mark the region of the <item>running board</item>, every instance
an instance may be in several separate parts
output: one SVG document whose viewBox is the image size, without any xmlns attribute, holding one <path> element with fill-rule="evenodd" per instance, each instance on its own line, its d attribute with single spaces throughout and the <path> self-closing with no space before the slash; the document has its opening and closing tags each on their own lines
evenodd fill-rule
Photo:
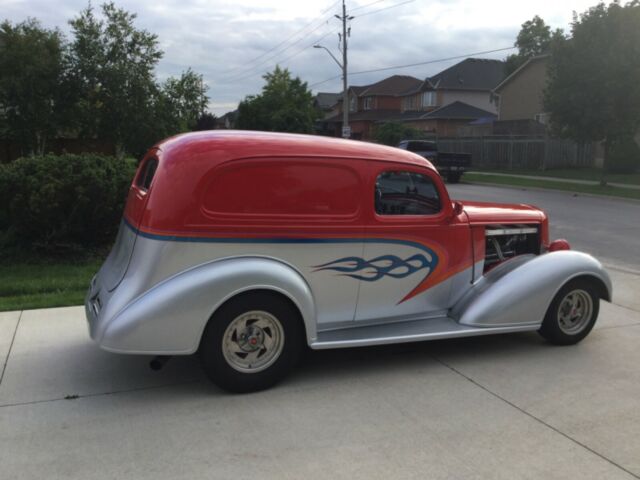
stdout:
<svg viewBox="0 0 640 480">
<path fill-rule="evenodd" d="M 512 326 L 475 328 L 459 324 L 453 319 L 449 317 L 441 317 L 428 319 L 364 326 L 357 326 L 329 331 L 319 332 L 316 341 L 310 344 L 311 349 L 327 349 L 379 345 L 443 339 L 452 338 L 524 331 L 530 331 L 539 329 L 539 324 L 533 324 Z"/>
</svg>

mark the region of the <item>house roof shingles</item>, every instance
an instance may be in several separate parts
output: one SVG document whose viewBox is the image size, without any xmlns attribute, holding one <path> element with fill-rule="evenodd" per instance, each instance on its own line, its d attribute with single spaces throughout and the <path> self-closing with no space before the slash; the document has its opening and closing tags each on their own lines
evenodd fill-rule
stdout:
<svg viewBox="0 0 640 480">
<path fill-rule="evenodd" d="M 328 109 L 332 107 L 337 104 L 341 94 L 337 93 L 319 92 L 316 96 L 315 100 L 320 108 L 324 109 Z"/>
<path fill-rule="evenodd" d="M 460 62 L 425 80 L 423 89 L 428 89 L 432 88 L 441 89 L 464 90 L 485 90 L 490 91 L 500 84 L 505 77 L 505 62 L 498 60 L 469 58 Z"/>
<path fill-rule="evenodd" d="M 380 95 L 383 96 L 398 96 L 402 95 L 408 91 L 418 88 L 422 83 L 422 81 L 412 76 L 398 75 L 393 75 L 375 83 L 365 86 L 354 86 L 349 88 L 358 96 Z"/>
</svg>

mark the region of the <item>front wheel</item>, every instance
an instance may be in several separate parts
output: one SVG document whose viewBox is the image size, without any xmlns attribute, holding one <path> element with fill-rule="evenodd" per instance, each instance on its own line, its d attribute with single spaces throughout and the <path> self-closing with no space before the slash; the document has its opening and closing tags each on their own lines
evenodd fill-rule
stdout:
<svg viewBox="0 0 640 480">
<path fill-rule="evenodd" d="M 577 279 L 568 282 L 555 296 L 549 307 L 539 332 L 543 337 L 553 344 L 562 345 L 569 345 L 577 343 L 587 336 L 595 324 L 599 311 L 599 296 L 593 283 L 586 279 Z"/>
<path fill-rule="evenodd" d="M 302 348 L 303 335 L 299 313 L 290 303 L 268 292 L 246 293 L 234 298 L 222 306 L 211 318 L 202 337 L 199 353 L 206 373 L 213 382 L 225 390 L 238 393 L 243 393 L 261 390 L 271 386 L 285 376 L 296 363 Z"/>
</svg>

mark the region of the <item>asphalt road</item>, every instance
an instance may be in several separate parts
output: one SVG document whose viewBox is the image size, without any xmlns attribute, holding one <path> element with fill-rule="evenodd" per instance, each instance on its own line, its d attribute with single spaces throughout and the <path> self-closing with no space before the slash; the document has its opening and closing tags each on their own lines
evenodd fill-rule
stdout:
<svg viewBox="0 0 640 480">
<path fill-rule="evenodd" d="M 588 196 L 557 191 L 494 187 L 478 185 L 457 184 L 459 185 L 446 185 L 453 199 L 509 203 L 523 203 L 536 205 L 546 212 L 550 220 L 550 233 L 552 239 L 563 238 L 567 239 L 574 249 L 584 251 L 593 255 L 604 263 L 615 266 L 640 272 L 640 202 L 602 197 Z"/>
<path fill-rule="evenodd" d="M 640 269 L 638 256 L 640 204 L 556 193 L 461 185 L 452 187 L 453 197 L 491 201 L 535 203 L 549 212 L 554 237 L 566 237 L 575 246 L 619 266 L 610 270 L 614 283 L 614 303 L 603 303 L 595 330 L 580 344 L 570 347 L 552 347 L 533 332 L 358 349 L 309 352 L 292 375 L 269 391 L 240 396 L 223 393 L 206 380 L 195 357 L 175 357 L 158 373 L 148 369 L 148 357 L 116 355 L 101 351 L 89 340 L 82 307 L 0 313 L 0 479 L 222 479 L 482 479 L 640 479 L 640 277 L 629 270 Z"/>
</svg>

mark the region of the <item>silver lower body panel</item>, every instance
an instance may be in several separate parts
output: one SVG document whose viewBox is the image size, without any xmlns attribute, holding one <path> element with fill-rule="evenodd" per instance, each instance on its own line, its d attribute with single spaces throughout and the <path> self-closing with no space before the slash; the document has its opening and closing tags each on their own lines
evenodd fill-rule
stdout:
<svg viewBox="0 0 640 480">
<path fill-rule="evenodd" d="M 460 324 L 450 317 L 441 317 L 388 324 L 361 326 L 321 332 L 318 332 L 317 340 L 309 345 L 313 349 L 322 349 L 343 348 L 423 341 L 471 336 L 528 331 L 534 331 L 539 329 L 540 323 L 494 327 L 471 327 Z"/>
</svg>

